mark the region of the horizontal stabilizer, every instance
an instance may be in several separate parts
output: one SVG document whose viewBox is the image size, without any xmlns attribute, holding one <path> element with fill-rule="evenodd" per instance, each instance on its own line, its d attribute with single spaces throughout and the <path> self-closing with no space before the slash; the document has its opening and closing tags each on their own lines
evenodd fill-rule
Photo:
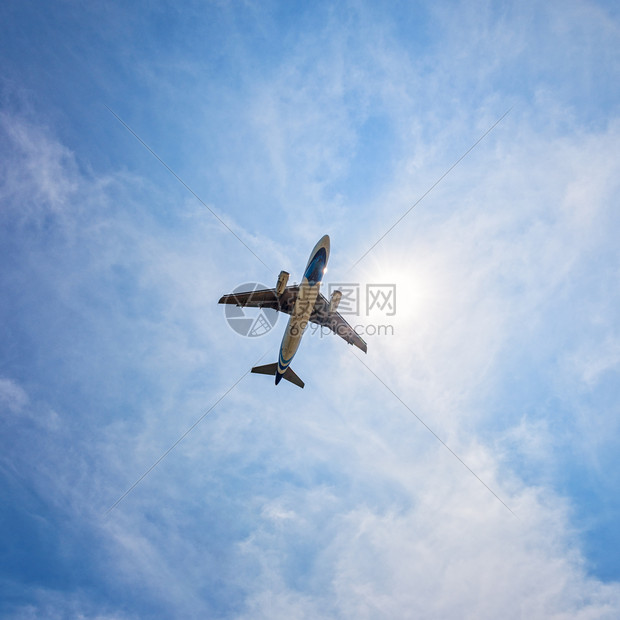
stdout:
<svg viewBox="0 0 620 620">
<path fill-rule="evenodd" d="M 270 375 L 275 376 L 277 369 L 277 363 L 265 364 L 267 365 L 253 367 L 251 370 L 252 373 Z"/>
<path fill-rule="evenodd" d="M 272 363 L 261 366 L 253 367 L 251 370 L 252 373 L 270 375 L 275 376 L 277 372 L 277 363 Z M 283 378 L 288 381 L 301 388 L 304 388 L 304 383 L 289 366 L 284 373 Z"/>
<path fill-rule="evenodd" d="M 284 379 L 303 389 L 305 384 L 294 372 L 289 366 L 285 372 L 283 376 Z"/>
</svg>

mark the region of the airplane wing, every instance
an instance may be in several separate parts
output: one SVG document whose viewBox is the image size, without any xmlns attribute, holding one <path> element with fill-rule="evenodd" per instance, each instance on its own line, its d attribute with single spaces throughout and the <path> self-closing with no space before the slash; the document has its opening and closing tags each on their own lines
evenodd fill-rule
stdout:
<svg viewBox="0 0 620 620">
<path fill-rule="evenodd" d="M 289 314 L 293 312 L 294 307 L 299 288 L 298 286 L 286 287 L 282 294 L 278 296 L 275 289 L 262 289 L 253 291 L 234 293 L 222 296 L 218 303 L 225 304 L 231 304 L 242 307 L 269 308 Z"/>
<path fill-rule="evenodd" d="M 310 317 L 310 321 L 318 325 L 326 327 L 352 345 L 355 345 L 365 353 L 367 352 L 367 344 L 355 331 L 343 317 L 337 312 L 329 313 L 329 303 L 323 295 L 319 293 L 312 313 Z"/>
<path fill-rule="evenodd" d="M 218 303 L 231 304 L 242 307 L 269 308 L 288 314 L 292 314 L 299 289 L 299 286 L 291 286 L 286 288 L 279 297 L 274 289 L 262 289 L 253 291 L 234 293 L 222 296 Z M 349 343 L 356 346 L 365 353 L 367 352 L 367 344 L 338 312 L 329 313 L 329 302 L 320 292 L 310 317 L 310 321 L 320 326 L 326 327 Z"/>
</svg>

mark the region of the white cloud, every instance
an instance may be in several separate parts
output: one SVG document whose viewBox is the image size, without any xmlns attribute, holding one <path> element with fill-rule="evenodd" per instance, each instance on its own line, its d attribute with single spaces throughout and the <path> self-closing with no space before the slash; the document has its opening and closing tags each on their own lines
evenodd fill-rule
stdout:
<svg viewBox="0 0 620 620">
<path fill-rule="evenodd" d="M 0 378 L 0 403 L 7 407 L 11 412 L 16 413 L 21 412 L 29 402 L 28 396 L 24 389 L 11 379 L 4 378 Z"/>
<path fill-rule="evenodd" d="M 525 484 L 513 455 L 555 469 L 565 443 L 598 446 L 600 432 L 556 440 L 551 410 L 532 410 L 527 391 L 538 389 L 551 400 L 572 382 L 592 397 L 606 372 L 615 372 L 617 336 L 616 250 L 619 128 L 614 121 L 592 132 L 575 124 L 553 91 L 563 130 L 542 131 L 532 109 L 518 109 L 363 262 L 355 277 L 398 283 L 399 301 L 395 338 L 372 340 L 367 362 L 520 516 L 518 521 L 352 358 L 343 341 L 306 339 L 295 364 L 308 386 L 303 392 L 248 376 L 105 521 L 101 513 L 267 348 L 276 356 L 279 334 L 252 344 L 225 330 L 215 298 L 231 287 L 230 274 L 251 272 L 254 260 L 198 206 L 184 203 L 182 216 L 158 219 L 145 205 L 166 204 L 169 198 L 156 184 L 125 174 L 89 178 L 78 171 L 72 153 L 47 133 L 5 115 L 2 124 L 18 154 L 5 160 L 4 198 L 16 209 L 26 197 L 33 223 L 62 212 L 66 226 L 43 241 L 24 236 L 23 286 L 13 288 L 32 314 L 17 318 L 36 338 L 31 398 L 12 379 L 0 379 L 0 398 L 13 412 L 25 411 L 34 400 L 63 421 L 52 429 L 20 427 L 4 456 L 51 512 L 94 544 L 88 564 L 109 593 L 139 592 L 170 614 L 258 618 L 531 617 L 616 618 L 620 609 L 619 586 L 592 577 L 573 520 L 575 505 L 554 493 L 552 475 Z M 481 86 L 477 94 L 483 112 L 467 108 L 450 119 L 434 107 L 440 92 L 444 108 L 457 109 L 447 67 L 453 48 L 467 43 L 468 29 L 452 21 L 447 28 L 462 33 L 439 59 L 443 68 L 425 93 L 424 66 L 412 61 L 384 24 L 360 62 L 352 55 L 373 30 L 364 12 L 346 37 L 333 21 L 318 35 L 301 40 L 270 81 L 253 84 L 247 122 L 263 142 L 249 149 L 268 155 L 256 164 L 294 214 L 277 230 L 305 260 L 305 241 L 329 224 L 341 239 L 333 260 L 370 243 L 442 173 L 457 155 L 491 123 L 497 95 Z M 329 183 L 345 177 L 370 105 L 388 118 L 411 151 L 386 172 L 392 182 L 359 207 L 330 192 Z M 460 68 L 488 54 L 478 84 L 508 61 L 490 56 L 504 35 L 493 23 L 483 22 L 476 41 L 456 63 Z M 61 615 L 66 608 L 96 618 L 97 609 L 71 592 L 33 596 L 22 615 Z M 528 51 L 526 27 L 512 34 L 510 58 Z M 250 232 L 242 234 L 283 261 L 286 251 Z M 583 403 L 577 399 L 566 407 L 577 418 Z M 539 383 L 516 376 L 522 370 L 542 377 Z M 326 201 L 300 214 L 298 208 Z"/>
<path fill-rule="evenodd" d="M 0 187 L 0 196 L 5 206 L 3 210 L 6 217 L 6 207 L 18 201 L 22 220 L 38 221 L 46 210 L 57 215 L 68 208 L 77 190 L 75 161 L 71 152 L 40 127 L 28 124 L 4 111 L 0 115 L 0 131 L 5 135 L 5 144 L 13 147 L 3 153 L 2 180 Z"/>
<path fill-rule="evenodd" d="M 296 520 L 259 527 L 242 546 L 243 551 L 261 565 L 261 572 L 250 588 L 248 612 L 239 617 L 311 617 L 314 613 L 329 617 L 391 618 L 444 617 L 507 618 L 613 618 L 618 612 L 620 589 L 617 584 L 605 585 L 587 576 L 567 520 L 567 513 L 558 500 L 533 489 L 523 489 L 511 498 L 522 521 L 515 520 L 497 501 L 461 474 L 452 461 L 435 452 L 426 465 L 402 466 L 409 475 L 409 489 L 415 505 L 407 510 L 377 510 L 361 504 L 346 511 L 346 500 L 332 497 L 336 509 L 330 515 L 321 535 L 312 528 L 321 504 L 313 504 L 309 494 L 299 499 L 310 511 Z M 295 580 L 286 580 L 287 564 L 298 563 L 305 567 Z M 361 477 L 373 465 L 358 463 Z"/>
</svg>

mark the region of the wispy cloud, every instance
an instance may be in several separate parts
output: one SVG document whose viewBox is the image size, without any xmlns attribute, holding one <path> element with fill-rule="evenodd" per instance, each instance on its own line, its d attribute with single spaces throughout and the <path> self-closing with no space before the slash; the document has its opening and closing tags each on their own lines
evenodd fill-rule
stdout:
<svg viewBox="0 0 620 620">
<path fill-rule="evenodd" d="M 11 412 L 16 413 L 22 411 L 29 401 L 28 397 L 25 391 L 17 384 L 13 380 L 2 378 L 0 381 L 0 400 L 4 406 L 8 408 Z"/>
<path fill-rule="evenodd" d="M 485 4 L 425 10 L 414 17 L 429 29 L 405 36 L 414 18 L 354 3 L 315 11 L 304 25 L 257 5 L 247 14 L 226 12 L 228 73 L 200 72 L 202 56 L 181 57 L 183 70 L 202 89 L 205 117 L 219 106 L 219 124 L 175 111 L 173 160 L 191 152 L 200 165 L 181 164 L 178 172 L 255 246 L 266 249 L 276 268 L 300 269 L 316 236 L 329 231 L 335 243 L 328 276 L 397 284 L 396 336 L 371 339 L 367 362 L 520 516 L 517 522 L 353 357 L 343 341 L 307 335 L 295 364 L 308 386 L 303 392 L 249 375 L 108 517 L 103 513 L 263 352 L 275 357 L 283 323 L 267 338 L 244 340 L 226 327 L 216 297 L 264 272 L 174 180 L 135 172 L 129 159 L 99 171 L 50 126 L 6 109 L 2 114 L 2 290 L 1 467 L 9 565 L 3 576 L 8 617 L 192 617 L 260 618 L 529 617 L 616 618 L 620 607 L 618 579 L 600 579 L 590 533 L 618 509 L 606 494 L 617 477 L 618 263 L 618 127 L 610 88 L 601 106 L 578 104 L 581 78 L 601 81 L 593 64 L 603 58 L 611 76 L 617 69 L 615 52 L 606 50 L 618 24 L 597 4 L 575 3 L 562 12 L 530 5 L 500 10 Z M 350 275 L 348 265 L 412 203 L 511 103 L 514 112 Z M 168 65 L 140 56 L 139 79 L 162 83 L 163 99 L 174 93 L 176 61 Z M 566 84 L 548 73 L 563 62 L 565 48 L 580 78 Z M 283 37 L 249 58 L 258 31 Z M 206 160 L 194 155 L 194 142 L 210 132 Z M 202 195 L 202 170 L 210 181 L 221 176 L 211 195 Z M 169 111 L 162 108 L 154 138 L 159 142 Z M 379 166 L 379 181 L 359 172 L 364 165 Z M 588 484 L 599 496 L 583 502 L 580 484 Z M 611 539 L 599 533 L 593 542 L 613 548 Z M 590 43 L 566 46 L 576 34 Z M 245 15 L 257 21 L 244 31 Z"/>
</svg>

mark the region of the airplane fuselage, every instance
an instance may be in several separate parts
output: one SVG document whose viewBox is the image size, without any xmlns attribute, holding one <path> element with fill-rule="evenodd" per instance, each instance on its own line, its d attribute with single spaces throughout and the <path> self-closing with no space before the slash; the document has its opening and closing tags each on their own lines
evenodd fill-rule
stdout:
<svg viewBox="0 0 620 620">
<path fill-rule="evenodd" d="M 299 292 L 280 347 L 275 378 L 276 385 L 278 384 L 289 366 L 299 346 L 319 294 L 321 282 L 329 258 L 330 248 L 329 236 L 325 235 L 317 243 L 311 253 L 299 288 Z"/>
<path fill-rule="evenodd" d="M 269 308 L 290 315 L 280 347 L 277 362 L 251 367 L 251 373 L 275 376 L 276 386 L 282 378 L 300 388 L 304 388 L 304 383 L 291 367 L 291 362 L 297 351 L 304 333 L 310 321 L 315 324 L 342 338 L 348 343 L 356 346 L 366 354 L 367 344 L 337 311 L 342 295 L 342 291 L 333 291 L 328 301 L 321 293 L 320 289 L 323 277 L 330 255 L 330 236 L 324 235 L 312 250 L 299 285 L 287 286 L 289 273 L 281 270 L 274 288 L 232 293 L 221 297 L 218 303 L 234 305 L 238 307 Z"/>
</svg>

